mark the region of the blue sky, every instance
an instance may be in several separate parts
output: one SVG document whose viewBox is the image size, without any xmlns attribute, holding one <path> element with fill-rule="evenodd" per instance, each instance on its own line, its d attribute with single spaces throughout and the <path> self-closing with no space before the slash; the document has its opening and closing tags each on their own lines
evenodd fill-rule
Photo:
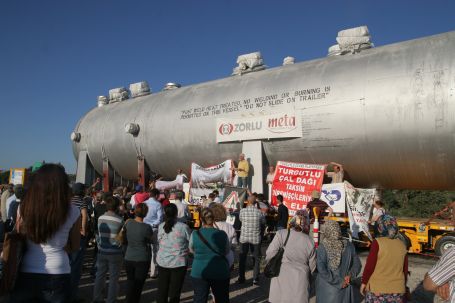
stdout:
<svg viewBox="0 0 455 303">
<path fill-rule="evenodd" d="M 95 0 L 67 1 L 43 1 L 2 0 L 0 4 L 0 119 L 1 128 L 0 153 L 0 169 L 30 166 L 36 161 L 59 162 L 64 164 L 69 172 L 74 172 L 76 165 L 72 152 L 69 136 L 77 122 L 88 110 L 95 106 L 97 95 L 106 95 L 109 89 L 144 80 L 148 81 L 154 91 L 159 91 L 166 82 L 178 82 L 185 85 L 226 77 L 231 73 L 238 55 L 260 50 L 268 67 L 281 65 L 283 58 L 289 55 L 300 61 L 326 56 L 327 48 L 334 43 L 338 30 L 367 24 L 376 46 L 455 30 L 455 1 L 256 1 L 183 1 L 99 1 Z"/>
</svg>

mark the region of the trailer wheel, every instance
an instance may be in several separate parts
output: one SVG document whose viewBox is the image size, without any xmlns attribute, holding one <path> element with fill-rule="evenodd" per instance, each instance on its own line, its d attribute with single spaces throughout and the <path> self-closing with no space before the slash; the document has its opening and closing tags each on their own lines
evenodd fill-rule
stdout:
<svg viewBox="0 0 455 303">
<path fill-rule="evenodd" d="M 455 247 L 455 234 L 449 234 L 451 235 L 446 235 L 440 238 L 437 242 L 435 246 L 435 251 L 438 256 L 440 256 L 444 254 L 447 250 L 453 247 Z"/>
<path fill-rule="evenodd" d="M 397 235 L 397 238 L 401 240 L 405 245 L 407 250 L 409 250 L 409 248 L 410 248 L 412 244 L 411 245 L 411 240 L 406 235 L 404 232 L 400 231 Z"/>
</svg>

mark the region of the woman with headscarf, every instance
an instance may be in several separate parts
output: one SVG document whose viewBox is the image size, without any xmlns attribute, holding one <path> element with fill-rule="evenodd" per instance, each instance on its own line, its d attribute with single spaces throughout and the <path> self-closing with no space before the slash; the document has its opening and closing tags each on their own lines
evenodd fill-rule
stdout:
<svg viewBox="0 0 455 303">
<path fill-rule="evenodd" d="M 365 297 L 365 303 L 380 303 L 384 302 L 391 303 L 400 303 L 405 302 L 406 286 L 406 280 L 408 272 L 408 267 L 407 250 L 405 245 L 397 236 L 399 231 L 397 222 L 395 218 L 387 214 L 379 217 L 374 227 L 376 235 L 376 239 L 372 242 L 362 278 L 361 292 Z"/>
<path fill-rule="evenodd" d="M 340 226 L 337 222 L 329 220 L 322 225 L 320 246 L 317 251 L 317 267 L 318 273 L 316 281 L 316 298 L 318 303 L 324 303 L 328 302 L 335 303 L 350 303 L 358 302 L 355 298 L 354 290 L 351 284 L 352 279 L 356 278 L 361 269 L 361 263 L 356 253 L 354 245 L 348 241 L 342 239 Z"/>
<path fill-rule="evenodd" d="M 310 277 L 316 268 L 316 255 L 313 240 L 308 236 L 309 228 L 309 222 L 307 216 L 304 211 L 297 211 L 296 215 L 292 218 L 289 224 L 290 229 L 279 230 L 266 251 L 266 260 L 267 262 L 276 255 L 280 247 L 283 247 L 288 235 L 289 237 L 284 250 L 280 272 L 278 277 L 272 278 L 271 283 L 269 297 L 269 302 L 273 303 L 284 302 L 294 302 L 305 303 L 309 302 Z"/>
</svg>

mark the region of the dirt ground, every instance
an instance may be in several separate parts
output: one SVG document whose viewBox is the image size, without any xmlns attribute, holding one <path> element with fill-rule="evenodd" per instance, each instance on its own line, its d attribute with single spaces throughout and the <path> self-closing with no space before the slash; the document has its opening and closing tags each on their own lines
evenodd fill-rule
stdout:
<svg viewBox="0 0 455 303">
<path fill-rule="evenodd" d="M 236 284 L 237 276 L 237 268 L 235 268 L 231 276 L 230 297 L 232 303 L 253 303 L 268 302 L 268 294 L 270 281 L 262 276 L 259 285 L 256 286 L 252 284 L 252 264 L 250 264 L 250 269 L 247 273 L 247 280 L 245 284 L 240 285 Z M 413 293 L 413 302 L 423 303 L 438 302 L 443 302 L 431 294 L 426 292 L 422 289 L 421 282 L 425 274 L 436 262 L 435 258 L 410 255 L 409 260 L 409 268 L 411 274 L 408 285 Z M 90 249 L 87 254 L 80 286 L 80 295 L 85 300 L 80 302 L 91 302 L 94 278 L 89 275 L 92 262 L 92 252 Z M 154 302 L 157 290 L 157 280 L 148 279 L 144 287 L 141 302 Z M 192 302 L 193 294 L 189 273 L 185 281 L 181 297 L 181 302 Z M 120 281 L 120 290 L 118 302 L 125 302 L 125 274 L 123 271 Z M 359 254 L 363 265 L 368 254 L 368 251 L 360 251 Z M 313 295 L 310 302 L 316 302 L 315 296 Z"/>
</svg>

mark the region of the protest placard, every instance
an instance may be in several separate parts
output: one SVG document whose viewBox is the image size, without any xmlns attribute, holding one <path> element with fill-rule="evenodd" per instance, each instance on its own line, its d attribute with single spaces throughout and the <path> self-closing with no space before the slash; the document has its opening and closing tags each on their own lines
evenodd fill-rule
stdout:
<svg viewBox="0 0 455 303">
<path fill-rule="evenodd" d="M 276 205 L 276 195 L 282 195 L 284 204 L 287 206 L 291 215 L 300 209 L 305 208 L 312 198 L 312 192 L 315 190 L 320 191 L 322 186 L 325 166 L 321 165 L 298 163 L 278 161 L 275 175 L 272 187 L 272 204 Z"/>
<path fill-rule="evenodd" d="M 372 241 L 372 237 L 369 231 L 369 227 L 368 222 L 373 204 L 374 199 L 376 190 L 374 189 L 364 189 L 356 188 L 346 181 L 344 181 L 345 188 L 346 194 L 346 203 L 348 211 L 349 221 L 350 225 L 350 229 L 353 237 L 358 238 L 358 234 L 362 232 L 366 234 Z"/>
</svg>

